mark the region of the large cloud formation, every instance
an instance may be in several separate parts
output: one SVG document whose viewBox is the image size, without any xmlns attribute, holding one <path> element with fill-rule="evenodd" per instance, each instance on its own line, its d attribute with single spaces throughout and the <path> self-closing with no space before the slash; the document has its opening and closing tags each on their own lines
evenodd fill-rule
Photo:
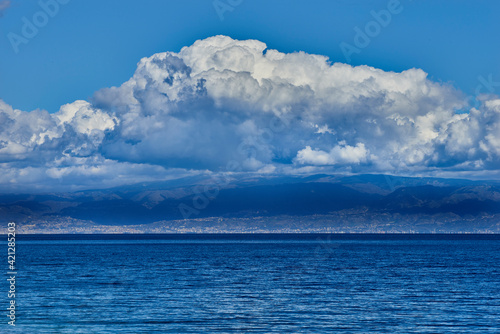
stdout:
<svg viewBox="0 0 500 334">
<path fill-rule="evenodd" d="M 497 172 L 500 166 L 500 98 L 484 97 L 479 108 L 469 108 L 462 93 L 448 85 L 432 82 L 421 69 L 410 69 L 400 73 L 388 72 L 368 66 L 353 67 L 342 63 L 331 63 L 327 57 L 299 52 L 287 54 L 267 48 L 264 43 L 254 40 L 238 41 L 225 36 L 216 36 L 196 42 L 178 53 L 164 52 L 141 60 L 133 77 L 119 87 L 106 88 L 96 92 L 91 101 L 78 101 L 65 105 L 55 114 L 39 110 L 26 112 L 14 109 L 0 100 L 0 191 L 92 188 L 163 179 L 193 174 L 233 171 L 288 174 L 321 171 L 363 173 L 417 174 L 454 172 L 472 176 L 489 171 Z"/>
</svg>

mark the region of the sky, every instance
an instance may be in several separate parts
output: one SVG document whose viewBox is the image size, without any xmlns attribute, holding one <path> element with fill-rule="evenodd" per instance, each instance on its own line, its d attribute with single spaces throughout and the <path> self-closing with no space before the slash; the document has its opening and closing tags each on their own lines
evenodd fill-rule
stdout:
<svg viewBox="0 0 500 334">
<path fill-rule="evenodd" d="M 55 113 L 61 105 L 79 99 L 86 99 L 101 88 L 121 84 L 133 74 L 137 62 L 143 57 L 166 51 L 177 51 L 199 39 L 221 34 L 240 39 L 257 39 L 282 52 L 301 51 L 328 56 L 331 60 L 344 62 L 345 58 L 339 45 L 344 42 L 353 44 L 354 26 L 363 27 L 373 19 L 370 12 L 386 9 L 389 1 L 331 0 L 316 1 L 230 0 L 239 4 L 224 12 L 221 20 L 211 0 L 162 1 L 154 0 L 67 1 L 29 43 L 20 45 L 16 54 L 6 35 L 11 32 L 21 35 L 24 17 L 30 19 L 42 9 L 38 1 L 11 0 L 0 21 L 0 96 L 7 103 L 23 110 L 44 109 Z M 500 28 L 500 3 L 496 1 L 464 1 L 460 0 L 434 1 L 401 0 L 403 11 L 393 16 L 389 24 L 359 53 L 352 56 L 351 65 L 365 64 L 385 70 L 401 71 L 414 67 L 424 69 L 435 81 L 450 82 L 468 94 L 473 94 L 478 84 L 478 77 L 492 75 L 495 80 L 500 81 L 500 66 L 497 59 L 500 52 L 500 44 L 494 39 Z"/>
<path fill-rule="evenodd" d="M 247 172 L 289 174 L 322 172 L 381 173 L 499 179 L 500 133 L 500 76 L 498 35 L 500 6 L 499 1 L 360 1 L 354 0 L 320 1 L 198 0 L 186 1 L 0 0 L 0 164 L 4 174 L 0 178 L 0 191 L 41 190 L 73 190 L 98 186 L 102 187 L 202 173 L 217 173 L 238 170 Z"/>
</svg>

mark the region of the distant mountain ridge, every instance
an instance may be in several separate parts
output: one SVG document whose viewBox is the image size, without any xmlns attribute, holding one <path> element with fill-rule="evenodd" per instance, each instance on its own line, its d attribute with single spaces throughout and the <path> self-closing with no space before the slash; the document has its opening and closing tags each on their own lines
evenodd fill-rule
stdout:
<svg viewBox="0 0 500 334">
<path fill-rule="evenodd" d="M 295 217 L 304 217 L 316 215 L 326 215 L 350 210 L 357 213 L 358 218 L 388 215 L 445 215 L 447 219 L 474 218 L 480 219 L 500 215 L 500 183 L 493 181 L 476 181 L 432 178 L 414 178 L 379 175 L 359 175 L 353 176 L 331 175 L 315 175 L 306 177 L 286 177 L 266 178 L 252 177 L 234 178 L 222 188 L 214 188 L 213 183 L 209 178 L 192 178 L 159 183 L 144 183 L 110 189 L 57 194 L 0 195 L 0 217 L 2 221 L 13 220 L 23 222 L 34 220 L 44 220 L 49 222 L 54 219 L 69 218 L 107 225 L 129 225 L 186 219 L 198 219 L 210 217 L 235 218 L 290 216 Z M 180 206 L 188 209 L 188 217 L 180 210 Z"/>
</svg>

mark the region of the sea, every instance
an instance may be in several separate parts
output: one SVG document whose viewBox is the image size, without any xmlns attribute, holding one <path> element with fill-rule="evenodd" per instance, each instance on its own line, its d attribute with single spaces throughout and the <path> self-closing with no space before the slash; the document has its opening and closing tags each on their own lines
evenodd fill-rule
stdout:
<svg viewBox="0 0 500 334">
<path fill-rule="evenodd" d="M 171 234 L 167 235 L 18 235 L 16 241 L 16 326 L 7 325 L 8 317 L 4 316 L 0 329 L 1 333 L 231 333 L 500 333 L 500 235 L 344 234 Z M 4 290 L 7 295 L 8 285 L 4 280 Z M 4 299 L 5 316 L 8 301 Z"/>
</svg>

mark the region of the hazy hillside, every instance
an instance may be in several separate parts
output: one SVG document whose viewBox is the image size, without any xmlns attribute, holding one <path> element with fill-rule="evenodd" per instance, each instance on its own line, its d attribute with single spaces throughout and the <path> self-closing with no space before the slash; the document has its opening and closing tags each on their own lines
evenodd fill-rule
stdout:
<svg viewBox="0 0 500 334">
<path fill-rule="evenodd" d="M 60 194 L 0 195 L 0 216 L 3 221 L 14 220 L 21 222 L 40 220 L 48 222 L 66 218 L 108 225 L 132 225 L 179 220 L 186 218 L 190 220 L 214 217 L 230 219 L 258 217 L 276 217 L 285 215 L 292 217 L 309 217 L 320 215 L 330 215 L 337 220 L 350 219 L 375 220 L 381 217 L 399 217 L 415 215 L 434 217 L 439 216 L 448 223 L 465 219 L 480 221 L 486 219 L 491 223 L 500 212 L 500 184 L 493 182 L 441 179 L 403 178 L 379 175 L 341 176 L 317 175 L 303 178 L 291 177 L 267 178 L 235 178 L 220 188 L 215 188 L 209 179 L 186 179 L 154 184 L 140 184 L 112 189 Z M 346 212 L 353 212 L 349 219 L 342 215 Z M 327 219 L 320 224 L 330 224 Z M 194 184 L 208 185 L 206 188 Z M 400 221 L 404 226 L 409 222 Z"/>
</svg>

